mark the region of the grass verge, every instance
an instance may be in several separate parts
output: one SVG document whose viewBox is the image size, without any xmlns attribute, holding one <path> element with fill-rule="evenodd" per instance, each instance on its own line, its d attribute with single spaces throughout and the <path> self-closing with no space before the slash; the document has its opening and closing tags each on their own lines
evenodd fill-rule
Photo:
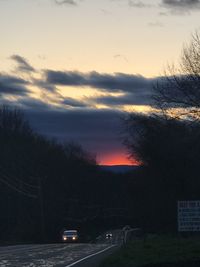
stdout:
<svg viewBox="0 0 200 267">
<path fill-rule="evenodd" d="M 103 262 L 100 267 L 160 267 L 200 267 L 200 237 L 181 238 L 175 237 L 165 237 L 162 236 L 158 237 L 150 237 L 145 240 L 138 240 L 134 241 L 125 247 L 121 249 L 112 255 Z"/>
</svg>

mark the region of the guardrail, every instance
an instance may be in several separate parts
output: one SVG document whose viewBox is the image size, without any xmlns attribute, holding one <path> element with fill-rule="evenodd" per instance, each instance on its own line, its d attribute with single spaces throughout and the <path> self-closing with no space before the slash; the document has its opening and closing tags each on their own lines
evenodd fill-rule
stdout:
<svg viewBox="0 0 200 267">
<path fill-rule="evenodd" d="M 143 232 L 141 228 L 131 228 L 130 226 L 126 226 L 122 229 L 122 233 L 123 245 L 126 245 L 128 242 L 133 241 L 137 239 L 139 239 L 143 237 L 144 236 Z"/>
</svg>

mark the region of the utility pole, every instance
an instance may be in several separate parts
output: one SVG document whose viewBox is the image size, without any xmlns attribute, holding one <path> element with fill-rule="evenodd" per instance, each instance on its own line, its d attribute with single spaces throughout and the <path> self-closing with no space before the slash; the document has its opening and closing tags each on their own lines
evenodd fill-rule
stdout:
<svg viewBox="0 0 200 267">
<path fill-rule="evenodd" d="M 44 202 L 43 193 L 42 184 L 41 177 L 38 177 L 38 188 L 40 209 L 40 218 L 41 228 L 42 240 L 44 241 L 46 236 L 45 233 L 45 221 L 44 206 Z"/>
</svg>

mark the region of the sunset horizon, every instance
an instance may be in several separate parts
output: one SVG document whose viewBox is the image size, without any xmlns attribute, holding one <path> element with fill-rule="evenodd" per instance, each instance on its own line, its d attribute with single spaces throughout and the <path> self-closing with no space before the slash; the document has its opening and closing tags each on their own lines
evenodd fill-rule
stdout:
<svg viewBox="0 0 200 267">
<path fill-rule="evenodd" d="M 200 153 L 200 0 L 0 0 L 0 32 L 1 36 L 0 63 L 0 226 L 2 230 L 0 237 L 0 267 L 165 267 L 200 266 L 200 179 L 199 175 Z"/>
<path fill-rule="evenodd" d="M 14 106 L 22 111 L 35 131 L 51 139 L 56 139 L 59 143 L 72 142 L 79 143 L 86 150 L 97 157 L 97 161 L 101 164 L 137 164 L 127 159 L 122 136 L 123 129 L 123 118 L 127 113 L 136 112 L 149 114 L 152 103 L 153 87 L 161 78 L 168 62 L 176 62 L 180 55 L 183 44 L 199 26 L 198 22 L 199 14 L 195 9 L 196 5 L 181 4 L 160 0 L 145 1 L 123 0 L 116 1 L 104 0 L 100 1 L 82 0 L 47 0 L 27 1 L 21 0 L 9 1 L 0 1 L 1 35 L 3 36 L 0 54 L 0 89 L 2 105 Z M 10 14 L 8 21 L 6 14 Z"/>
</svg>

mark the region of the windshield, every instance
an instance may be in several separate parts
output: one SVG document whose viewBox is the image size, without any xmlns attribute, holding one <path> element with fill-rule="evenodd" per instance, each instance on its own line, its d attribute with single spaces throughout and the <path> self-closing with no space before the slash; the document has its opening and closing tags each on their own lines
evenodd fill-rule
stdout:
<svg viewBox="0 0 200 267">
<path fill-rule="evenodd" d="M 67 235 L 77 235 L 77 231 L 64 231 L 64 233 L 62 234 Z"/>
</svg>

